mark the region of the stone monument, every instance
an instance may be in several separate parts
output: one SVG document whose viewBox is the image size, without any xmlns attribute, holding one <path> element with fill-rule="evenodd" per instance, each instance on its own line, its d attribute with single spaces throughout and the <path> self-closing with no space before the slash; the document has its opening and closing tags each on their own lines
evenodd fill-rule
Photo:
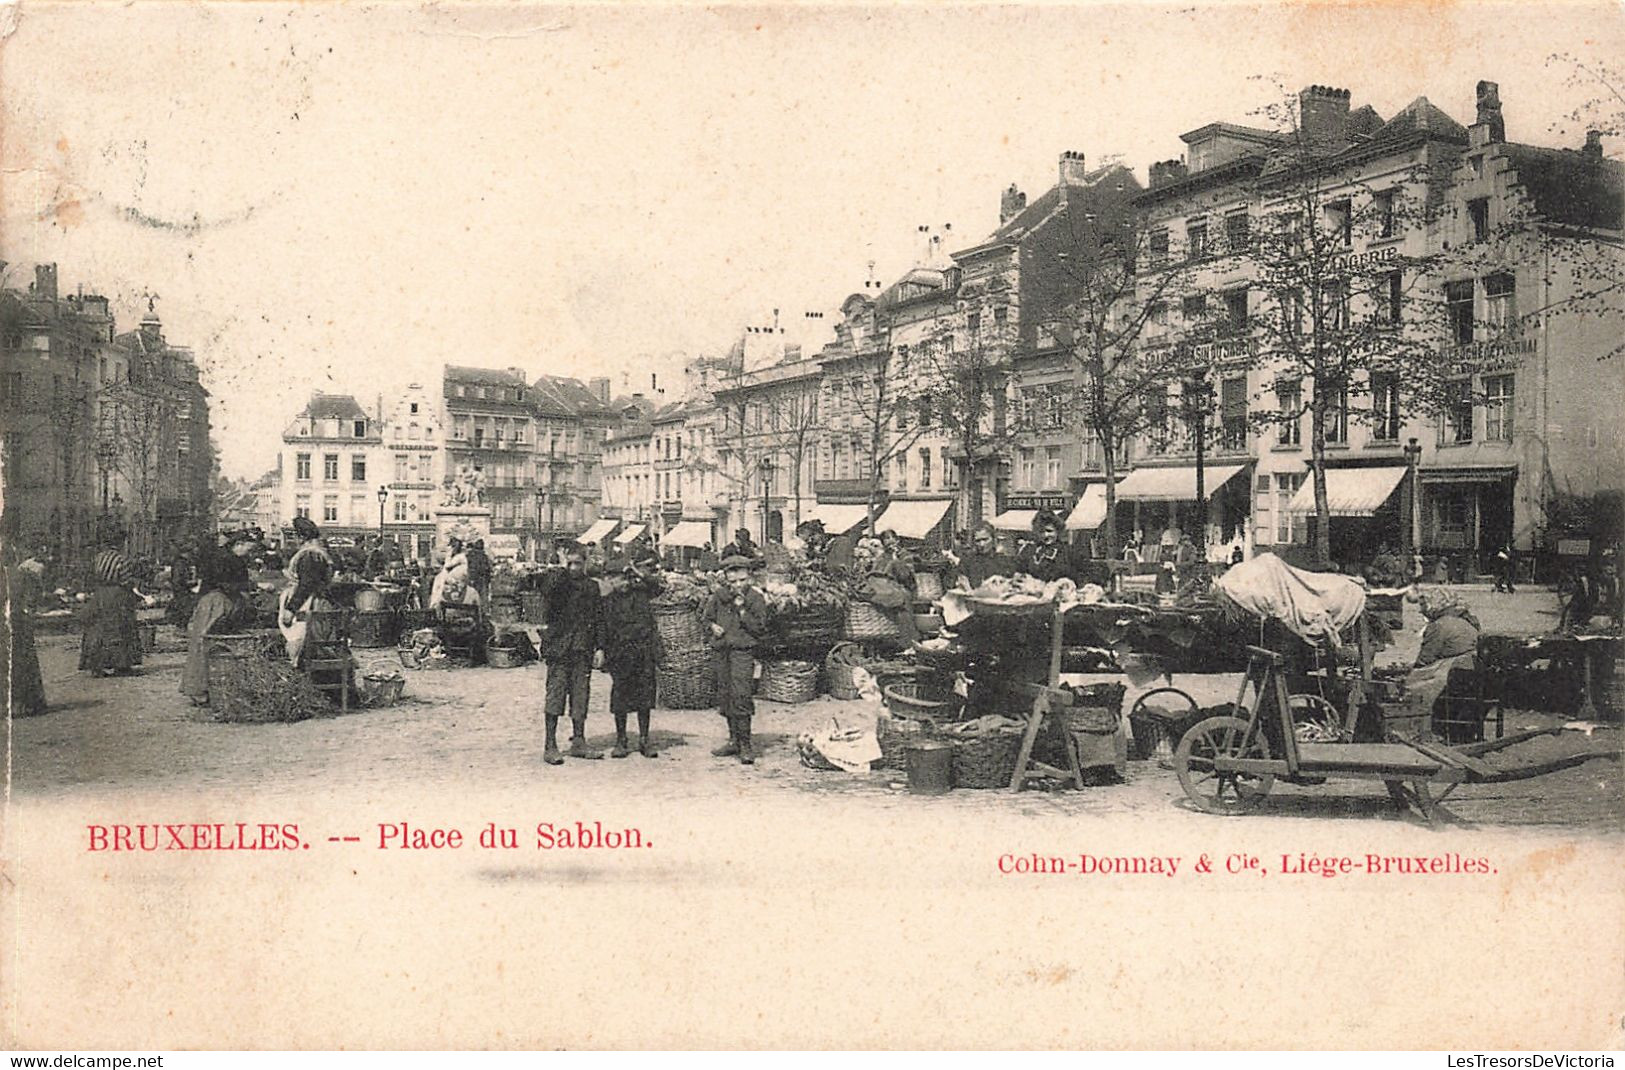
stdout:
<svg viewBox="0 0 1625 1070">
<path fill-rule="evenodd" d="M 490 539 L 492 511 L 484 502 L 485 486 L 483 472 L 477 467 L 464 463 L 455 475 L 448 474 L 442 482 L 440 503 L 435 511 L 435 551 L 443 555 L 452 537 L 467 541 L 474 538 Z"/>
</svg>

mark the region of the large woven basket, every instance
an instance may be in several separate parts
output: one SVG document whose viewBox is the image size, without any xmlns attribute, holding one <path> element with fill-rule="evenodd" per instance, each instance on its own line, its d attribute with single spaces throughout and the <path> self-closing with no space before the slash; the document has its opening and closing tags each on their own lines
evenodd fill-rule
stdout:
<svg viewBox="0 0 1625 1070">
<path fill-rule="evenodd" d="M 883 611 L 870 603 L 853 601 L 848 605 L 845 616 L 844 637 L 850 640 L 870 644 L 888 644 L 899 647 L 902 642 L 901 633 L 895 621 Z"/>
<path fill-rule="evenodd" d="M 492 668 L 518 668 L 523 666 L 526 662 L 523 654 L 517 649 L 510 648 L 488 647 L 486 653 L 488 666 Z"/>
<path fill-rule="evenodd" d="M 963 737 L 948 736 L 953 748 L 952 759 L 952 777 L 954 788 L 991 789 L 1008 787 L 1013 776 L 1020 752 L 1022 737 L 1021 732 L 998 732 L 983 735 Z"/>
<path fill-rule="evenodd" d="M 845 607 L 837 605 L 808 607 L 791 611 L 782 611 L 776 614 L 772 621 L 769 643 L 773 649 L 792 650 L 824 649 L 832 646 L 840 639 L 845 617 Z"/>
<path fill-rule="evenodd" d="M 359 612 L 355 616 L 351 634 L 352 646 L 359 648 L 381 648 L 394 646 L 398 637 L 399 619 L 395 610 L 379 610 L 381 611 Z"/>
<path fill-rule="evenodd" d="M 656 666 L 657 687 L 660 705 L 669 709 L 701 709 L 714 706 L 717 700 L 715 672 L 711 651 L 704 647 L 672 648 L 668 647 L 664 658 Z"/>
<path fill-rule="evenodd" d="M 913 680 L 894 680 L 882 686 L 885 704 L 894 716 L 943 720 L 951 714 L 953 703 L 947 698 L 940 699 L 927 694 L 919 683 Z"/>
<path fill-rule="evenodd" d="M 877 741 L 882 753 L 881 764 L 884 768 L 899 770 L 906 769 L 906 750 L 909 745 L 916 742 L 942 738 L 936 723 L 929 720 L 898 717 L 887 714 L 877 718 Z"/>
<path fill-rule="evenodd" d="M 761 678 L 758 683 L 757 697 L 767 701 L 791 704 L 810 702 L 817 697 L 818 665 L 814 662 L 790 659 L 764 660 Z"/>
<path fill-rule="evenodd" d="M 665 603 L 652 606 L 658 634 L 664 647 L 668 650 L 682 650 L 707 647 L 706 631 L 695 609 L 690 605 L 679 603 Z"/>
</svg>

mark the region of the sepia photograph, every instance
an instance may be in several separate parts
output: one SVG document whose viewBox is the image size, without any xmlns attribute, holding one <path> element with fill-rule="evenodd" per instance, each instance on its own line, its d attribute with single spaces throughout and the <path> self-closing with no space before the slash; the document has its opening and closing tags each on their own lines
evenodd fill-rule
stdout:
<svg viewBox="0 0 1625 1070">
<path fill-rule="evenodd" d="M 790 1049 L 1599 1052 L 1625 1047 L 1625 588 L 1625 11 L 1594 2 L 864 4 L 186 3 L 23 0 L 0 6 L 0 683 L 7 704 L 0 842 L 0 1047 L 18 1052 Z"/>
</svg>

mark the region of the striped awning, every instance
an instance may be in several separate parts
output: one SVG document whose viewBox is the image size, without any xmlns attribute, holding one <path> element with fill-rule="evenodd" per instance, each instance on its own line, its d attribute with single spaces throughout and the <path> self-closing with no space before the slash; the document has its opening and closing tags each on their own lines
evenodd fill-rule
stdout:
<svg viewBox="0 0 1625 1070">
<path fill-rule="evenodd" d="M 1037 516 L 1037 510 L 1021 509 L 1004 511 L 989 521 L 994 528 L 1006 531 L 1030 531 Z"/>
<path fill-rule="evenodd" d="M 1405 467 L 1382 467 L 1378 468 L 1349 468 L 1329 469 L 1325 470 L 1329 515 L 1341 517 L 1370 517 L 1387 501 L 1407 473 Z M 1286 512 L 1294 514 L 1314 514 L 1316 510 L 1313 476 L 1307 473 L 1303 483 L 1288 504 Z"/>
<path fill-rule="evenodd" d="M 633 541 L 642 535 L 647 529 L 646 525 L 635 524 L 630 526 L 615 537 L 615 543 L 619 545 L 624 545 Z"/>
<path fill-rule="evenodd" d="M 1066 520 L 1066 529 L 1073 531 L 1092 531 L 1097 529 L 1104 523 L 1106 515 L 1106 488 L 1104 484 L 1093 484 L 1086 487 L 1082 495 Z"/>
<path fill-rule="evenodd" d="M 665 547 L 685 547 L 698 549 L 706 546 L 712 539 L 710 524 L 698 521 L 682 521 L 674 526 L 661 537 L 661 544 Z"/>
<path fill-rule="evenodd" d="M 604 518 L 597 521 L 584 532 L 579 535 L 576 540 L 579 544 L 588 545 L 600 542 L 613 531 L 618 524 L 618 519 Z"/>
<path fill-rule="evenodd" d="M 902 538 L 923 539 L 942 521 L 952 503 L 951 499 L 927 499 L 923 500 L 893 500 L 875 524 L 876 533 L 890 529 Z"/>
<path fill-rule="evenodd" d="M 1196 467 L 1138 467 L 1117 485 L 1116 494 L 1119 501 L 1148 501 L 1181 502 L 1196 500 Z M 1203 473 L 1205 496 L 1212 497 L 1220 487 L 1242 471 L 1244 466 L 1214 466 L 1204 466 Z"/>
</svg>

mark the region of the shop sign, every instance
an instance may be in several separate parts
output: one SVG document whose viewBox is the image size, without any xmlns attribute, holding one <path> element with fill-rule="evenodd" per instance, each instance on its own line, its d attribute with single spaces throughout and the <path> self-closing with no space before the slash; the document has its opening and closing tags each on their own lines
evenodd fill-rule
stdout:
<svg viewBox="0 0 1625 1070">
<path fill-rule="evenodd" d="M 1005 510 L 1047 510 L 1058 512 L 1070 509 L 1073 503 L 1070 495 L 1059 494 L 1055 495 L 1008 495 L 1005 502 Z"/>
<path fill-rule="evenodd" d="M 1559 539 L 1557 543 L 1557 553 L 1562 556 L 1584 557 L 1590 555 L 1590 539 Z"/>
<path fill-rule="evenodd" d="M 1481 371 L 1490 371 L 1517 366 L 1523 357 L 1535 353 L 1536 340 L 1529 336 L 1479 341 L 1445 350 L 1445 355 L 1452 359 L 1473 364 Z"/>
<path fill-rule="evenodd" d="M 1371 269 L 1390 265 L 1398 259 L 1398 249 L 1394 246 L 1388 246 L 1383 248 L 1356 254 L 1347 254 L 1335 257 L 1331 262 L 1332 272 L 1351 274 L 1366 272 Z"/>
<path fill-rule="evenodd" d="M 1255 341 L 1250 338 L 1233 338 L 1192 344 L 1188 343 L 1180 345 L 1181 356 L 1197 365 L 1213 366 L 1236 360 L 1249 359 L 1255 355 L 1256 349 Z"/>
<path fill-rule="evenodd" d="M 521 543 L 520 536 L 516 534 L 492 534 L 484 537 L 488 555 L 494 558 L 515 558 L 521 556 Z"/>
</svg>

